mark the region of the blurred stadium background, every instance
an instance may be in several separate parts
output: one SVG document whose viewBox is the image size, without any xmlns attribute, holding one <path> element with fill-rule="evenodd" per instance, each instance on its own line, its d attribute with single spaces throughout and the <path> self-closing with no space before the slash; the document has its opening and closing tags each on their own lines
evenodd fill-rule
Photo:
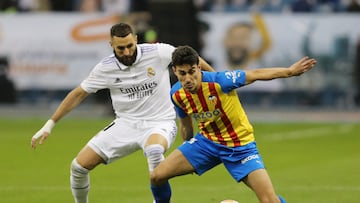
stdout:
<svg viewBox="0 0 360 203">
<path fill-rule="evenodd" d="M 258 130 L 257 137 L 281 192 L 293 202 L 353 203 L 358 202 L 360 192 L 357 169 L 360 163 L 359 141 L 360 101 L 360 2 L 355 0 L 172 0 L 18 0 L 0 0 L 0 139 L 3 145 L 0 171 L 3 177 L 0 183 L 0 202 L 69 202 L 71 198 L 68 188 L 68 165 L 77 152 L 93 134 L 107 124 L 113 117 L 107 89 L 91 96 L 73 112 L 55 129 L 54 134 L 61 135 L 50 139 L 48 145 L 34 153 L 27 149 L 30 138 L 50 115 L 68 92 L 82 81 L 97 62 L 111 52 L 108 42 L 108 32 L 111 25 L 117 22 L 129 22 L 136 28 L 140 42 L 164 42 L 176 45 L 191 45 L 218 70 L 230 69 L 228 61 L 231 50 L 246 48 L 245 58 L 232 59 L 248 68 L 276 66 L 289 66 L 294 61 L 306 55 L 316 58 L 318 62 L 315 69 L 300 77 L 261 84 L 238 91 L 250 119 Z M 98 183 L 98 192 L 92 193 L 94 202 L 113 202 L 120 199 L 124 191 L 136 196 L 143 193 L 138 202 L 150 198 L 145 175 L 146 167 L 140 152 L 134 162 L 130 159 L 95 173 L 94 189 Z M 174 181 L 179 191 L 174 202 L 185 202 L 189 191 L 207 185 L 205 191 L 214 195 L 199 195 L 199 202 L 218 202 L 222 199 L 232 198 L 244 202 L 256 202 L 254 196 L 241 186 L 230 192 L 234 184 L 223 169 L 217 169 L 205 178 L 184 177 Z M 140 178 L 133 178 L 144 186 L 128 185 L 117 191 L 117 179 L 122 180 L 136 174 L 121 175 L 118 171 L 126 170 L 127 164 L 141 171 Z M 247 36 L 235 37 L 233 41 L 226 42 L 231 27 L 237 24 L 247 24 L 251 28 Z M 204 179 L 217 180 L 228 192 L 222 196 L 211 186 L 216 184 Z M 124 197 L 123 202 L 133 202 L 131 197 Z M 307 159 L 319 157 L 317 164 Z M 52 195 L 49 201 L 42 191 Z M 13 150 L 15 156 L 5 156 Z M 288 152 L 285 160 L 279 157 Z M 248 39 L 247 43 L 237 43 L 244 39 Z M 110 178 L 112 186 L 106 186 Z"/>
</svg>

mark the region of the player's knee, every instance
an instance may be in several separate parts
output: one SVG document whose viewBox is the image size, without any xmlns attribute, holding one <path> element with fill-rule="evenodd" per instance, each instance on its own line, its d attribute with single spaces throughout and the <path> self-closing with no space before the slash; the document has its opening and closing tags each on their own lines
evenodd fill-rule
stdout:
<svg viewBox="0 0 360 203">
<path fill-rule="evenodd" d="M 74 159 L 71 164 L 70 171 L 71 174 L 70 177 L 71 188 L 74 190 L 84 190 L 84 192 L 89 190 L 90 185 L 89 180 L 89 170 L 83 167 L 78 163 L 76 159 Z M 78 193 L 74 194 L 76 196 L 80 195 Z"/>
<path fill-rule="evenodd" d="M 76 157 L 71 163 L 70 171 L 72 176 L 86 176 L 89 172 L 89 170 L 83 167 L 77 162 Z"/>
<path fill-rule="evenodd" d="M 150 172 L 154 170 L 155 168 L 160 162 L 164 160 L 164 155 L 165 150 L 163 146 L 159 144 L 151 144 L 153 145 L 146 146 L 144 149 L 144 153 L 147 158 L 149 169 Z"/>
<path fill-rule="evenodd" d="M 151 185 L 158 186 L 156 185 L 161 185 L 168 179 L 166 179 L 162 177 L 160 172 L 156 169 L 150 173 L 150 179 Z"/>
</svg>

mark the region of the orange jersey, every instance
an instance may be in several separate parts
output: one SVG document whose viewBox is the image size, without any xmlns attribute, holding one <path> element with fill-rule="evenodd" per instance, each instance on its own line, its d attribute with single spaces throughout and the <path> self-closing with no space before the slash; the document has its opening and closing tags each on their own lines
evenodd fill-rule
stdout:
<svg viewBox="0 0 360 203">
<path fill-rule="evenodd" d="M 241 104 L 235 89 L 244 85 L 245 83 L 245 72 L 237 70 L 238 71 L 212 72 L 202 72 L 202 80 L 201 87 L 196 94 L 192 94 L 184 90 L 179 82 L 172 87 L 171 93 L 171 97 L 177 111 L 179 117 L 191 116 L 197 123 L 201 134 L 211 141 L 230 147 L 238 146 L 242 146 L 254 141 L 253 127 L 249 122 L 246 114 Z"/>
</svg>

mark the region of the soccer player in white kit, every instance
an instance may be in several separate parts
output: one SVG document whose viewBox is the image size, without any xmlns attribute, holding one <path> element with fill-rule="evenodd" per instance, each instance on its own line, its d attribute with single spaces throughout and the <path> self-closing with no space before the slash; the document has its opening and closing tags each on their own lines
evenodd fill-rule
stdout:
<svg viewBox="0 0 360 203">
<path fill-rule="evenodd" d="M 39 140 L 41 145 L 49 135 L 56 122 L 80 104 L 90 93 L 94 93 L 101 89 L 109 88 L 116 119 L 90 140 L 71 163 L 70 176 L 70 182 L 72 193 L 76 203 L 87 203 L 89 188 L 89 172 L 101 163 L 107 164 L 126 156 L 138 150 L 142 149 L 147 159 L 150 173 L 164 158 L 164 153 L 173 144 L 177 132 L 175 111 L 169 96 L 170 89 L 169 66 L 171 59 L 171 55 L 175 48 L 171 45 L 162 43 L 148 44 L 137 44 L 137 38 L 130 25 L 123 23 L 112 25 L 110 32 L 111 39 L 110 44 L 114 53 L 100 61 L 94 68 L 86 79 L 66 96 L 52 116 L 38 132 L 32 137 L 31 146 L 35 149 Z M 156 203 L 169 202 L 171 194 L 170 184 L 166 182 L 163 186 L 150 186 Z M 201 64 L 204 70 L 213 71 L 210 65 L 200 58 Z"/>
</svg>

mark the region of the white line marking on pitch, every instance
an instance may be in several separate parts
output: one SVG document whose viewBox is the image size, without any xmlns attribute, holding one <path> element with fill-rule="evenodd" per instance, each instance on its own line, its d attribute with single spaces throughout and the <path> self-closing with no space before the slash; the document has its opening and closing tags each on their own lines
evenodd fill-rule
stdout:
<svg viewBox="0 0 360 203">
<path fill-rule="evenodd" d="M 310 128 L 301 130 L 298 130 L 286 132 L 270 133 L 265 135 L 265 139 L 270 140 L 289 140 L 306 138 L 311 137 L 318 137 L 336 133 L 339 134 L 345 134 L 348 132 L 350 132 L 354 125 L 348 124 L 339 127 L 335 126 L 330 126 L 314 128 Z"/>
<path fill-rule="evenodd" d="M 310 191 L 308 190 L 315 191 L 352 191 L 360 191 L 360 186 L 343 186 L 331 185 L 327 185 L 311 186 L 304 185 L 300 186 L 295 186 L 282 188 L 282 190 L 288 190 L 305 191 Z"/>
</svg>

